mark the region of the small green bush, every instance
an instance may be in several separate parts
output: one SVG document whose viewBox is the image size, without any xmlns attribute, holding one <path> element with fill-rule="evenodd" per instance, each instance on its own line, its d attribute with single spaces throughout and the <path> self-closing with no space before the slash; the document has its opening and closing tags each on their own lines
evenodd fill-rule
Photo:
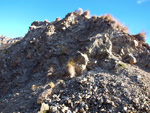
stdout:
<svg viewBox="0 0 150 113">
<path fill-rule="evenodd" d="M 126 69 L 126 65 L 123 63 L 119 63 L 120 66 L 124 69 Z"/>
<path fill-rule="evenodd" d="M 7 54 L 8 52 L 7 48 L 6 50 L 5 48 L 4 54 Z"/>
</svg>

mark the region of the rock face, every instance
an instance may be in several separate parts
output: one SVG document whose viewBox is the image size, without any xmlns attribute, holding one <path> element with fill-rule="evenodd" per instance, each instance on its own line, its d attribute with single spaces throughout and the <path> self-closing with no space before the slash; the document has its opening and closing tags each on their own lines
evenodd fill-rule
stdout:
<svg viewBox="0 0 150 113">
<path fill-rule="evenodd" d="M 144 42 L 137 39 L 134 35 L 130 35 L 125 27 L 118 23 L 114 18 L 109 15 L 105 15 L 100 17 L 95 16 L 90 19 L 88 10 L 82 14 L 81 8 L 80 11 L 76 11 L 68 14 L 62 19 L 59 18 L 52 22 L 44 21 L 36 21 L 32 23 L 26 36 L 21 40 L 6 49 L 2 50 L 0 54 L 0 111 L 5 113 L 14 112 L 37 112 L 41 113 L 43 112 L 62 113 L 93 112 L 91 113 L 100 112 L 150 112 L 150 67 L 150 46 Z"/>
</svg>

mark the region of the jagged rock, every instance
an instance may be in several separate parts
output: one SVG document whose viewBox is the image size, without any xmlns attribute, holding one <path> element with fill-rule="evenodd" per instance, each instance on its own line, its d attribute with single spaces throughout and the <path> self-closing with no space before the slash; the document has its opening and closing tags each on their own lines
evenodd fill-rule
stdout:
<svg viewBox="0 0 150 113">
<path fill-rule="evenodd" d="M 129 63 L 132 65 L 136 63 L 137 62 L 135 57 L 134 57 L 131 55 L 129 55 Z"/>
<path fill-rule="evenodd" d="M 138 45 L 138 41 L 134 40 L 133 43 L 135 48 L 138 47 L 139 43 Z"/>
<path fill-rule="evenodd" d="M 90 59 L 87 65 L 87 69 L 90 70 L 97 66 L 97 60 L 93 59 Z"/>
<path fill-rule="evenodd" d="M 124 56 L 124 59 L 126 60 L 123 60 L 128 62 L 132 65 L 136 63 L 137 63 L 137 61 L 135 57 L 131 54 L 128 54 Z"/>
<path fill-rule="evenodd" d="M 48 98 L 46 97 L 51 94 L 52 90 L 53 89 L 48 89 L 46 90 L 40 94 L 38 98 L 37 103 L 44 103 L 42 102 L 46 99 L 44 98 Z"/>
<path fill-rule="evenodd" d="M 87 55 L 80 52 L 78 52 L 76 57 L 75 58 L 75 62 L 76 62 L 75 66 L 75 70 L 78 75 L 81 75 L 84 70 L 85 70 L 89 60 Z"/>
<path fill-rule="evenodd" d="M 63 106 L 61 109 L 62 112 L 64 113 L 68 111 L 68 107 Z"/>
<path fill-rule="evenodd" d="M 84 12 L 83 15 L 84 17 L 89 18 L 90 18 L 90 12 L 88 10 Z"/>
<path fill-rule="evenodd" d="M 94 56 L 95 57 L 99 58 L 100 59 L 107 57 L 110 57 L 112 53 L 112 44 L 110 40 L 109 39 L 106 34 L 102 36 L 103 35 L 100 34 L 96 35 L 94 41 L 89 49 L 89 54 Z"/>
<path fill-rule="evenodd" d="M 42 113 L 46 111 L 49 111 L 49 105 L 44 103 L 42 103 L 41 106 L 40 111 L 37 113 Z"/>
<path fill-rule="evenodd" d="M 57 107 L 53 106 L 50 106 L 50 112 L 53 113 L 57 112 Z"/>
</svg>

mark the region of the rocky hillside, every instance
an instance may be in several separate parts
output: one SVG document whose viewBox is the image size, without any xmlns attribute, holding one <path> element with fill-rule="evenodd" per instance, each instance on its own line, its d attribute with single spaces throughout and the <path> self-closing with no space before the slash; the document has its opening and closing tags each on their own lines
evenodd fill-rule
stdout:
<svg viewBox="0 0 150 113">
<path fill-rule="evenodd" d="M 125 27 L 110 15 L 104 15 L 100 17 L 96 16 L 90 17 L 89 11 L 84 11 L 84 14 L 80 8 L 80 10 L 67 14 L 64 19 L 57 18 L 56 21 L 51 22 L 45 21 L 36 21 L 32 23 L 26 36 L 20 41 L 19 41 L 8 48 L 1 51 L 0 56 L 0 111 L 6 113 L 14 112 L 37 113 L 77 113 L 114 112 L 131 112 L 129 113 L 138 112 L 150 112 L 150 46 L 143 41 L 139 35 L 130 35 L 126 26 Z"/>
<path fill-rule="evenodd" d="M 5 49 L 9 47 L 13 44 L 14 44 L 18 41 L 19 41 L 24 37 L 11 38 L 1 35 L 0 36 L 0 50 L 1 50 Z"/>
</svg>

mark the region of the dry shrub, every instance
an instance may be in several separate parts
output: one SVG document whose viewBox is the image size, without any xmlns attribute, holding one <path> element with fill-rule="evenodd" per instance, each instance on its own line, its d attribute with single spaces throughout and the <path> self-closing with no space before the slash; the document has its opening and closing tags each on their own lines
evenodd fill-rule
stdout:
<svg viewBox="0 0 150 113">
<path fill-rule="evenodd" d="M 100 18 L 103 19 L 105 18 L 105 15 L 101 15 Z"/>
<path fill-rule="evenodd" d="M 97 16 L 95 15 L 94 14 L 91 18 L 95 20 L 96 18 L 97 20 Z"/>
<path fill-rule="evenodd" d="M 116 19 L 110 14 L 105 14 L 107 15 L 103 15 L 99 18 L 103 19 L 103 21 L 105 21 L 109 23 L 110 24 L 115 24 L 115 25 L 117 29 L 126 33 L 129 33 L 128 27 L 127 26 L 123 26 L 121 22 Z"/>
<path fill-rule="evenodd" d="M 127 26 L 125 26 L 124 28 L 123 26 L 123 30 L 125 33 L 129 33 L 129 30 Z"/>
<path fill-rule="evenodd" d="M 57 16 L 56 21 L 60 21 L 61 19 L 62 18 L 58 17 Z"/>
<path fill-rule="evenodd" d="M 129 30 L 127 26 L 123 26 L 121 22 L 117 21 L 116 22 L 117 26 L 116 26 L 118 30 L 122 31 L 126 33 L 129 33 Z"/>
<path fill-rule="evenodd" d="M 117 23 L 116 21 L 116 26 L 119 30 L 120 29 L 123 27 L 121 23 L 119 21 Z"/>
<path fill-rule="evenodd" d="M 90 11 L 88 10 L 86 10 L 83 14 L 85 17 L 90 18 Z"/>
<path fill-rule="evenodd" d="M 112 15 L 108 14 L 107 14 L 104 19 L 107 21 L 111 21 L 109 22 L 114 21 L 114 19 Z"/>
<path fill-rule="evenodd" d="M 49 22 L 46 18 L 44 22 Z"/>
<path fill-rule="evenodd" d="M 66 67 L 66 69 L 65 69 L 67 73 L 65 74 L 70 78 L 76 77 L 74 76 L 76 75 L 75 68 L 75 64 L 74 59 L 72 59 L 68 61 Z"/>
<path fill-rule="evenodd" d="M 72 59 L 67 62 L 67 66 L 75 66 L 75 62 L 74 59 Z"/>
<path fill-rule="evenodd" d="M 117 21 L 113 20 L 109 22 L 112 24 L 115 24 L 116 22 Z"/>
<path fill-rule="evenodd" d="M 111 14 L 108 14 L 100 16 L 100 18 L 105 20 L 106 21 L 110 22 L 115 20 Z"/>
<path fill-rule="evenodd" d="M 79 14 L 77 10 L 74 12 L 73 12 L 75 16 L 79 16 Z"/>
<path fill-rule="evenodd" d="M 136 34 L 138 35 L 132 35 L 139 40 L 140 41 L 141 41 L 145 42 L 146 34 L 145 32 L 141 32 L 141 33 Z"/>
</svg>

